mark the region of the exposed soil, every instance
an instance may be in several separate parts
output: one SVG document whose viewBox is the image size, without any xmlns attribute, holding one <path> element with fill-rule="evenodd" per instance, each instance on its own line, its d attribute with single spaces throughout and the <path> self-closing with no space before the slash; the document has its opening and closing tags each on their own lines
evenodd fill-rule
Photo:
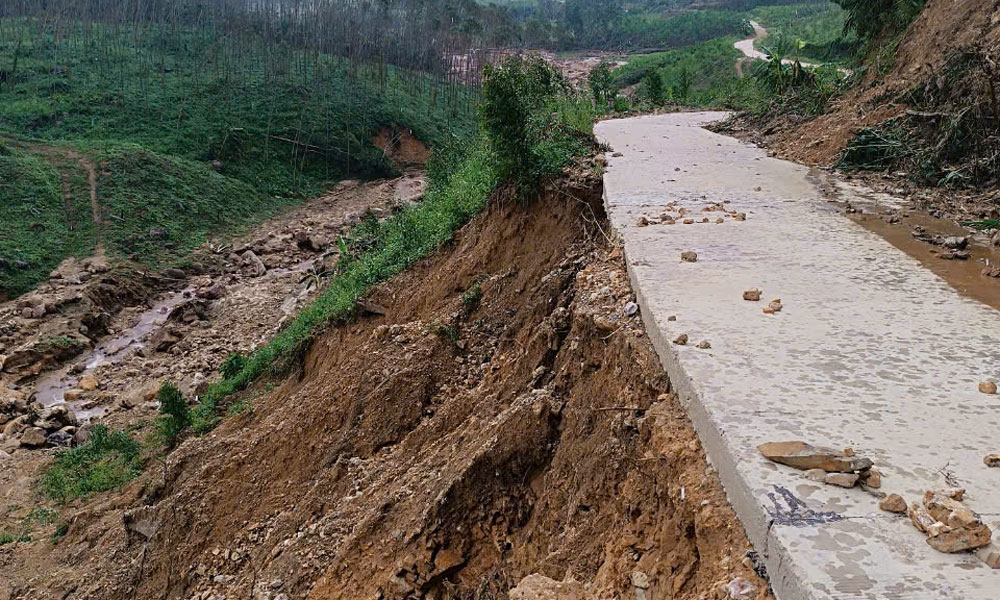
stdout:
<svg viewBox="0 0 1000 600">
<path fill-rule="evenodd" d="M 620 251 L 606 238 L 599 180 L 591 170 L 529 204 L 497 200 L 437 255 L 376 289 L 371 300 L 386 311 L 330 330 L 313 343 L 298 374 L 248 392 L 249 411 L 228 418 L 212 435 L 187 440 L 161 465 L 153 461 L 142 478 L 119 493 L 107 493 L 60 509 L 70 525 L 64 539 L 53 545 L 42 526 L 30 542 L 0 545 L 0 598 L 268 598 L 505 598 L 526 576 L 541 573 L 523 585 L 518 597 L 537 598 L 564 579 L 580 582 L 566 598 L 728 598 L 727 584 L 739 575 L 757 586 L 753 598 L 767 597 L 767 585 L 754 574 L 748 542 L 645 335 L 640 316 L 626 317 L 624 305 L 633 299 Z M 29 493 L 1 499 L 0 518 L 8 521 L 38 500 Z M 4 490 L 29 488 L 30 470 L 5 471 Z M 16 452 L 13 460 L 26 453 L 43 463 L 46 452 Z M 171 357 L 180 364 L 195 345 Z"/>
</svg>

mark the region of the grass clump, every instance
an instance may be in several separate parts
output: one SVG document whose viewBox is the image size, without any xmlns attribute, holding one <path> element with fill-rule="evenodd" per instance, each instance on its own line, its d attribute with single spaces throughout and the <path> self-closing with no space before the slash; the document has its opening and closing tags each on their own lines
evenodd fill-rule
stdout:
<svg viewBox="0 0 1000 600">
<path fill-rule="evenodd" d="M 13 543 L 19 543 L 30 542 L 31 538 L 29 534 L 25 532 L 10 533 L 5 531 L 0 533 L 0 546 L 2 546 Z"/>
<path fill-rule="evenodd" d="M 122 487 L 141 473 L 142 463 L 140 444 L 126 432 L 120 430 L 112 432 L 103 426 L 96 426 L 86 443 L 76 448 L 59 453 L 54 464 L 42 477 L 41 488 L 44 494 L 54 500 L 64 503 L 99 492 Z"/>
</svg>

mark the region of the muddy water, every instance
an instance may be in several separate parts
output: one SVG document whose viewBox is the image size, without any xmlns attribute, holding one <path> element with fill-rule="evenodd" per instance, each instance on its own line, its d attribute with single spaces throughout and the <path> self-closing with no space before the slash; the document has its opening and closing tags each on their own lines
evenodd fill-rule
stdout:
<svg viewBox="0 0 1000 600">
<path fill-rule="evenodd" d="M 906 204 L 888 195 L 875 193 L 865 188 L 849 184 L 813 170 L 810 177 L 828 200 L 846 207 L 845 199 L 849 198 L 852 206 L 861 211 L 846 215 L 868 230 L 879 235 L 896 247 L 919 261 L 923 267 L 933 272 L 962 294 L 1000 310 L 1000 278 L 982 276 L 983 268 L 1000 265 L 1000 253 L 993 249 L 983 236 L 971 236 L 966 250 L 971 256 L 966 260 L 950 260 L 941 257 L 948 254 L 944 248 L 915 239 L 912 232 L 918 226 L 923 228 L 927 236 L 949 236 L 968 237 L 970 232 L 953 221 L 937 218 L 915 210 L 909 210 Z M 892 224 L 878 215 L 888 210 L 900 220 Z"/>
<path fill-rule="evenodd" d="M 101 342 L 90 352 L 56 370 L 47 372 L 37 379 L 35 399 L 46 407 L 66 403 L 75 413 L 79 420 L 86 421 L 103 416 L 108 410 L 107 403 L 96 404 L 93 399 L 65 403 L 65 394 L 68 390 L 76 388 L 84 375 L 93 374 L 100 366 L 120 363 L 133 353 L 146 347 L 146 342 L 152 334 L 164 326 L 172 310 L 195 295 L 195 287 L 189 286 L 179 291 L 170 293 L 155 302 L 151 308 L 140 314 L 136 323 L 120 332 L 115 336 Z M 288 268 L 270 269 L 261 279 L 267 279 L 301 274 L 312 268 L 316 259 L 308 259 Z M 293 301 L 306 296 L 308 289 L 296 291 L 289 299 Z"/>
</svg>

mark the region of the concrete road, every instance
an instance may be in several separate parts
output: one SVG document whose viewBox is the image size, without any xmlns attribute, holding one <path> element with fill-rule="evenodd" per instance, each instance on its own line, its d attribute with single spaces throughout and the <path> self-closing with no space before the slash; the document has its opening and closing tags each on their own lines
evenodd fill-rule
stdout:
<svg viewBox="0 0 1000 600">
<path fill-rule="evenodd" d="M 756 549 L 763 556 L 779 600 L 861 599 L 884 600 L 960 599 L 993 600 L 1000 598 L 1000 570 L 990 569 L 976 554 L 942 554 L 931 548 L 907 518 L 878 510 L 876 497 L 859 488 L 845 489 L 805 480 L 799 471 L 766 461 L 755 448 L 767 441 L 801 440 L 835 448 L 849 447 L 875 461 L 884 478 L 881 490 L 917 502 L 926 490 L 958 485 L 968 489 L 967 502 L 994 531 L 995 547 L 1000 546 L 1000 470 L 985 467 L 983 456 L 1000 451 L 1000 396 L 979 393 L 979 381 L 1000 379 L 1000 312 L 962 295 L 914 259 L 852 221 L 824 197 L 818 178 L 805 167 L 771 158 L 753 145 L 708 132 L 699 126 L 725 116 L 719 113 L 682 113 L 602 122 L 597 135 L 611 145 L 605 195 L 610 218 L 623 239 L 632 282 L 652 340 Z M 641 217 L 653 221 L 665 212 L 677 218 L 682 207 L 696 223 L 638 225 Z M 779 297 L 785 308 L 776 315 L 763 314 L 762 308 Z M 702 212 L 715 204 L 747 215 L 744 222 L 718 210 Z M 762 303 L 742 300 L 743 290 L 761 288 Z M 697 252 L 697 263 L 681 262 L 681 251 Z M 682 332 L 691 338 L 686 347 L 671 343 Z M 705 339 L 711 349 L 695 347 Z"/>
</svg>

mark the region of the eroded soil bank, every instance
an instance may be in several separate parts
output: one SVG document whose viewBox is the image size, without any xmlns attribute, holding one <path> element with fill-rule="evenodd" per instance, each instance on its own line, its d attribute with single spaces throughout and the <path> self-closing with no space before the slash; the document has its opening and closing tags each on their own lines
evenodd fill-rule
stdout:
<svg viewBox="0 0 1000 600">
<path fill-rule="evenodd" d="M 210 436 L 190 439 L 126 489 L 68 507 L 70 528 L 58 545 L 46 540 L 0 547 L 0 598 L 471 598 L 727 598 L 732 579 L 746 577 L 757 590 L 744 598 L 766 598 L 767 584 L 753 573 L 748 542 L 646 337 L 640 315 L 627 316 L 632 295 L 620 252 L 608 239 L 599 178 L 592 171 L 528 204 L 498 200 L 438 255 L 377 289 L 370 300 L 385 310 L 332 329 L 313 344 L 299 374 L 249 393 L 250 410 L 230 418 Z M 555 581 L 577 581 L 555 593 Z"/>
</svg>

